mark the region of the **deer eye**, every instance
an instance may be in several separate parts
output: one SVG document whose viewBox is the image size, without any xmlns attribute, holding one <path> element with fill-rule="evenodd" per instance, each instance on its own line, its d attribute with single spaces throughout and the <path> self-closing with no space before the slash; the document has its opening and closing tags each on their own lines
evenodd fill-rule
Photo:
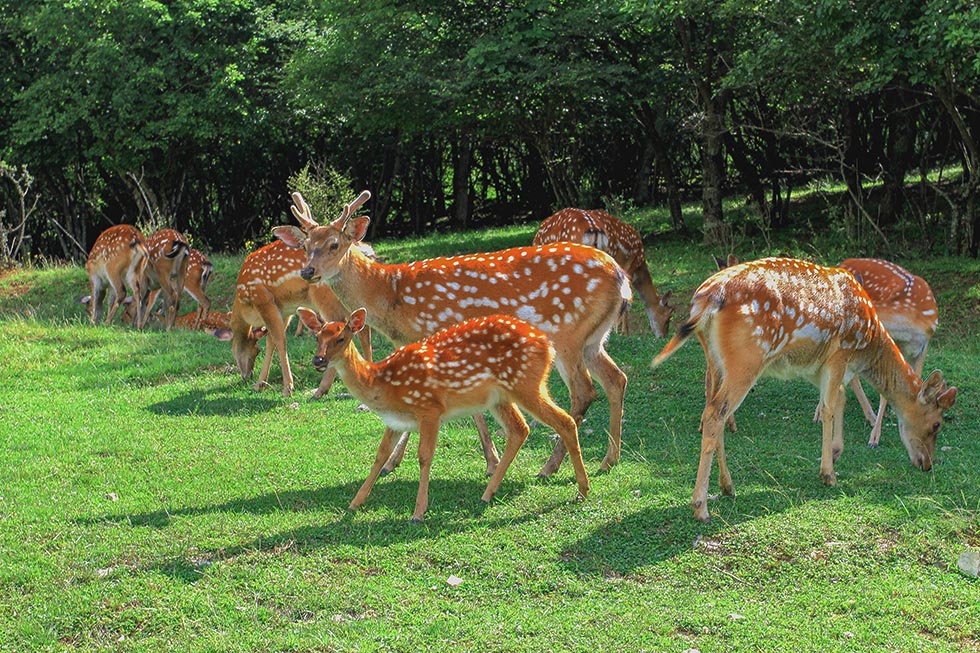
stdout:
<svg viewBox="0 0 980 653">
<path fill-rule="evenodd" d="M 933 433 L 937 433 L 942 425 L 938 422 L 935 422 L 932 426 L 932 431 Z"/>
<path fill-rule="evenodd" d="M 341 344 L 344 342 L 345 338 L 342 336 L 336 339 L 335 343 L 340 344 Z"/>
<path fill-rule="evenodd" d="M 331 243 L 329 247 L 330 251 L 334 251 L 338 249 L 339 245 L 338 243 L 334 242 L 335 243 Z"/>
</svg>

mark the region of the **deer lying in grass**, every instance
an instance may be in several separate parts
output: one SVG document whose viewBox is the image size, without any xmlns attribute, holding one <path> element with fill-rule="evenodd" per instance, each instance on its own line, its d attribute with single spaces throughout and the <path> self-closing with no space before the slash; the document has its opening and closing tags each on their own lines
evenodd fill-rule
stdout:
<svg viewBox="0 0 980 653">
<path fill-rule="evenodd" d="M 334 366 L 349 391 L 381 417 L 386 426 L 372 470 L 348 508 L 355 511 L 368 497 L 402 430 L 419 431 L 420 483 L 412 522 L 419 522 L 427 511 L 429 474 L 441 422 L 489 409 L 508 434 L 504 453 L 481 499 L 487 503 L 495 494 L 506 471 L 528 436 L 529 428 L 518 406 L 557 431 L 571 458 L 581 497 L 587 496 L 590 487 L 579 446 L 575 421 L 552 401 L 546 385 L 555 354 L 544 332 L 518 319 L 499 315 L 472 319 L 439 332 L 419 342 L 400 347 L 380 362 L 368 363 L 352 344 L 354 336 L 366 326 L 366 310 L 357 308 L 345 322 L 324 323 L 314 311 L 300 307 L 298 313 L 305 324 L 317 334 L 317 352 L 312 364 L 320 371 Z"/>
<path fill-rule="evenodd" d="M 733 487 L 724 450 L 724 427 L 727 417 L 734 413 L 761 375 L 807 379 L 819 388 L 822 423 L 822 450 L 820 472 L 825 484 L 837 485 L 833 464 L 843 450 L 842 421 L 845 396 L 842 385 L 859 373 L 892 403 L 899 418 L 899 432 L 913 465 L 927 472 L 932 466 L 937 436 L 943 424 L 943 412 L 955 403 L 957 388 L 948 386 L 937 369 L 924 382 L 906 361 L 879 320 L 869 296 L 851 273 L 839 268 L 829 268 L 794 259 L 768 258 L 732 266 L 712 275 L 695 291 L 689 318 L 652 362 L 658 367 L 694 334 L 699 338 L 707 360 L 708 394 L 701 420 L 702 434 L 701 454 L 692 502 L 696 519 L 708 522 L 707 494 L 712 458 L 718 454 L 719 481 L 723 494 L 732 495 Z"/>
</svg>

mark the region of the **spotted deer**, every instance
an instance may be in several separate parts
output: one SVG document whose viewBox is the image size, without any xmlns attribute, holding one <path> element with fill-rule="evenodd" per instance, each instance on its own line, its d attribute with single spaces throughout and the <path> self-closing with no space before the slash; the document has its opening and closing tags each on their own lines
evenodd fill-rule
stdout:
<svg viewBox="0 0 980 653">
<path fill-rule="evenodd" d="M 183 315 L 178 316 L 175 321 L 175 327 L 188 330 L 200 330 L 210 334 L 222 341 L 229 341 L 233 338 L 230 326 L 231 312 L 212 311 L 204 318 L 200 320 L 198 311 L 192 311 Z M 265 335 L 261 333 L 256 335 Z"/>
<path fill-rule="evenodd" d="M 440 424 L 453 418 L 490 410 L 507 434 L 504 453 L 481 498 L 486 503 L 494 496 L 507 470 L 529 435 L 529 428 L 518 406 L 556 431 L 566 447 L 574 467 L 580 497 L 587 497 L 590 487 L 579 446 L 576 422 L 553 402 L 548 390 L 548 380 L 555 354 L 547 337 L 541 330 L 513 317 L 498 315 L 470 319 L 440 331 L 420 341 L 397 348 L 391 355 L 376 363 L 367 362 L 352 344 L 353 337 L 365 327 L 366 313 L 363 307 L 352 312 L 346 321 L 323 322 L 315 312 L 301 307 L 298 315 L 317 336 L 317 351 L 312 363 L 319 370 L 335 367 L 348 390 L 383 419 L 385 429 L 372 469 L 348 508 L 356 511 L 368 497 L 402 430 L 419 431 L 420 482 L 412 522 L 420 522 L 427 510 L 429 476 Z"/>
<path fill-rule="evenodd" d="M 266 354 L 254 389 L 258 391 L 266 386 L 274 352 L 278 354 L 283 379 L 282 394 L 289 397 L 293 390 L 293 380 L 286 347 L 286 316 L 291 316 L 300 305 L 312 306 L 327 319 L 342 319 L 348 314 L 328 286 L 310 284 L 299 275 L 307 259 L 303 252 L 277 240 L 247 255 L 238 274 L 236 290 L 230 320 L 232 351 L 243 380 L 251 378 L 258 353 L 260 338 L 267 335 Z M 315 399 L 322 397 L 329 389 L 335 377 L 335 370 L 327 370 L 314 394 Z M 372 357 L 370 330 L 363 330 L 358 339 L 368 360 Z"/>
<path fill-rule="evenodd" d="M 346 307 L 366 306 L 370 325 L 398 346 L 422 339 L 443 328 L 468 319 L 501 313 L 525 320 L 546 333 L 556 350 L 556 365 L 571 394 L 571 416 L 579 423 L 596 395 L 590 373 L 595 375 L 607 396 L 610 409 L 608 448 L 600 467 L 608 469 L 619 461 L 626 376 L 605 352 L 604 342 L 632 297 L 626 276 L 610 255 L 590 247 L 569 243 L 514 248 L 496 252 L 437 258 L 401 264 L 384 264 L 371 259 L 354 246 L 364 238 L 370 218 L 353 214 L 371 195 L 365 190 L 331 223 L 321 226 L 314 219 L 300 193 L 294 193 L 292 211 L 302 227 L 285 226 L 274 228 L 274 234 L 289 246 L 306 249 L 306 261 L 301 276 L 316 286 L 328 285 Z M 475 415 L 490 474 L 500 460 L 481 415 Z M 547 477 L 557 470 L 565 454 L 564 444 L 559 440 L 539 475 Z M 396 454 L 388 466 L 396 465 L 401 456 Z M 395 452 L 403 451 L 404 435 Z"/>
<path fill-rule="evenodd" d="M 822 449 L 820 473 L 826 485 L 837 485 L 833 464 L 843 450 L 842 422 L 845 394 L 841 385 L 857 374 L 865 378 L 892 403 L 898 415 L 900 435 L 913 465 L 927 471 L 931 469 L 938 432 L 943 425 L 943 412 L 955 403 L 957 388 L 948 386 L 937 369 L 924 382 L 905 360 L 879 319 L 868 295 L 850 272 L 840 268 L 829 268 L 796 259 L 768 258 L 731 266 L 709 277 L 693 295 L 689 318 L 652 362 L 658 367 L 693 335 L 697 335 L 706 355 L 709 393 L 702 416 L 701 454 L 692 502 L 696 519 L 708 522 L 707 492 L 713 456 L 718 455 L 719 481 L 723 494 L 732 495 L 733 487 L 724 449 L 725 419 L 735 411 L 761 375 L 807 379 L 819 388 L 822 423 Z"/>
<path fill-rule="evenodd" d="M 534 236 L 533 245 L 544 245 L 557 242 L 573 242 L 591 246 L 609 253 L 625 271 L 633 286 L 645 303 L 650 326 L 655 335 L 661 338 L 667 336 L 669 324 L 674 308 L 668 302 L 673 292 L 668 291 L 661 296 L 654 285 L 647 265 L 643 243 L 638 231 L 631 225 L 602 210 L 586 210 L 566 207 L 545 219 Z M 624 313 L 619 329 L 624 333 L 628 333 L 628 314 Z"/>
<path fill-rule="evenodd" d="M 155 301 L 157 290 L 162 291 L 164 315 L 164 323 L 167 330 L 172 329 L 179 309 L 180 298 L 184 287 L 188 264 L 189 246 L 185 237 L 176 230 L 167 228 L 156 231 L 146 241 L 149 254 L 149 261 L 146 271 L 147 282 L 143 290 L 143 300 L 141 304 L 141 312 L 137 312 L 139 328 L 143 328 L 150 316 L 150 308 Z M 149 301 L 153 293 L 153 302 Z"/>
<path fill-rule="evenodd" d="M 191 248 L 188 255 L 188 262 L 184 286 L 184 291 L 196 301 L 198 305 L 196 313 L 194 328 L 198 328 L 206 321 L 210 311 L 211 301 L 205 292 L 213 272 L 213 264 L 198 250 Z"/>
<path fill-rule="evenodd" d="M 91 324 L 99 324 L 102 320 L 104 298 L 108 290 L 109 308 L 105 316 L 105 324 L 111 323 L 120 307 L 125 304 L 127 287 L 139 307 L 142 300 L 145 281 L 145 272 L 149 258 L 146 242 L 141 232 L 131 225 L 116 225 L 105 230 L 99 235 L 90 251 L 86 264 L 91 290 L 89 306 Z"/>
<path fill-rule="evenodd" d="M 934 294 L 926 281 L 895 264 L 881 259 L 850 258 L 841 262 L 838 266 L 852 272 L 864 288 L 875 307 L 879 319 L 917 375 L 922 375 L 928 344 L 938 328 L 938 307 Z M 853 377 L 849 383 L 872 427 L 868 445 L 872 447 L 878 447 L 887 400 L 884 396 L 880 397 L 878 411 L 874 411 L 865 393 L 858 377 Z"/>
</svg>

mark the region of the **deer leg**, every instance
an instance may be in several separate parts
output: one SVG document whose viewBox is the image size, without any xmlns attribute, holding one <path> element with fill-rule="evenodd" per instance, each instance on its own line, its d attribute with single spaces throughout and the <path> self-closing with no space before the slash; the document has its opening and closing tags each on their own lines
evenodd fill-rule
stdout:
<svg viewBox="0 0 980 653">
<path fill-rule="evenodd" d="M 327 394 L 335 379 L 337 374 L 336 369 L 331 366 L 324 372 L 319 385 L 313 395 L 313 400 L 318 400 Z"/>
<path fill-rule="evenodd" d="M 885 411 L 887 404 L 887 399 L 881 395 L 878 410 L 869 438 L 868 445 L 870 447 L 877 447 L 879 444 Z"/>
<path fill-rule="evenodd" d="M 583 422 L 585 412 L 596 397 L 596 392 L 589 373 L 579 352 L 567 352 L 556 357 L 556 366 L 569 389 L 571 400 L 571 407 L 570 414 L 578 426 Z M 566 454 L 565 444 L 559 439 L 554 448 L 551 456 L 537 475 L 542 478 L 548 478 L 559 468 Z"/>
<path fill-rule="evenodd" d="M 394 443 L 397 432 L 389 428 L 386 428 L 379 445 L 374 463 L 368 477 L 364 482 L 350 504 L 348 509 L 353 511 L 359 508 L 365 501 L 369 495 L 377 478 L 381 471 L 382 467 L 389 456 Z"/>
<path fill-rule="evenodd" d="M 194 298 L 198 304 L 198 309 L 193 328 L 198 329 L 203 321 L 206 319 L 210 311 L 210 299 L 202 292 L 200 297 L 195 296 Z"/>
<path fill-rule="evenodd" d="M 394 447 L 387 462 L 381 470 L 381 475 L 385 476 L 393 472 L 401 463 L 403 459 L 409 438 L 409 433 L 405 432 L 400 437 Z"/>
<path fill-rule="evenodd" d="M 834 420 L 838 398 L 837 393 L 841 390 L 840 382 L 830 382 L 826 391 L 822 392 L 821 403 L 822 431 L 822 448 L 820 470 L 820 474 L 825 485 L 836 486 L 836 476 L 833 466 L 835 457 L 833 451 L 833 442 Z"/>
<path fill-rule="evenodd" d="M 605 392 L 610 409 L 609 434 L 607 452 L 600 466 L 600 470 L 607 471 L 618 463 L 621 455 L 621 442 L 625 392 L 628 378 L 601 347 L 591 362 L 590 369 Z"/>
<path fill-rule="evenodd" d="M 426 513 L 428 504 L 428 488 L 431 465 L 437 440 L 439 425 L 439 420 L 438 416 L 419 419 L 419 449 L 418 453 L 420 474 L 419 488 L 414 512 L 412 518 L 412 523 L 420 523 Z"/>
<path fill-rule="evenodd" d="M 855 395 L 869 424 L 874 425 L 877 420 L 877 416 L 873 409 L 867 396 L 864 391 L 859 377 L 856 374 L 849 383 L 849 386 Z"/>
<path fill-rule="evenodd" d="M 122 305 L 125 297 L 125 293 L 123 287 L 117 287 L 115 283 L 110 282 L 110 287 L 108 291 L 108 295 L 107 302 L 109 306 L 106 315 L 105 324 L 111 324 L 117 312 Z"/>
<path fill-rule="evenodd" d="M 478 431 L 478 434 L 487 466 L 486 475 L 492 477 L 500 461 L 499 455 L 492 438 L 485 416 L 482 414 L 474 414 L 473 419 Z"/>
<path fill-rule="evenodd" d="M 590 484 L 583 460 L 579 443 L 577 427 L 571 416 L 555 404 L 548 394 L 546 384 L 542 384 L 541 395 L 522 405 L 533 417 L 552 428 L 557 432 L 567 451 L 575 472 L 580 497 L 587 497 L 590 488 Z"/>
<path fill-rule="evenodd" d="M 695 518 L 699 521 L 707 523 L 711 520 L 707 507 L 707 499 L 710 475 L 714 454 L 718 447 L 719 440 L 723 437 L 724 419 L 712 401 L 709 401 L 702 414 L 701 421 L 701 429 L 702 433 L 701 450 L 696 480 L 692 498 L 692 504 Z"/>
<path fill-rule="evenodd" d="M 89 310 L 90 324 L 95 325 L 100 323 L 102 317 L 104 296 L 107 291 L 101 281 L 93 279 L 91 283 L 91 296 Z"/>
<path fill-rule="evenodd" d="M 717 457 L 719 476 L 719 484 L 722 494 L 726 496 L 734 496 L 734 489 L 732 479 L 727 464 L 727 460 L 724 441 L 725 435 L 723 428 L 717 442 Z M 726 420 L 731 422 L 731 413 Z"/>
<path fill-rule="evenodd" d="M 272 351 L 275 350 L 279 354 L 283 386 L 282 395 L 287 398 L 292 394 L 294 386 L 286 345 L 286 327 L 281 314 L 270 292 L 267 300 L 258 307 L 260 315 L 268 331 L 266 355 L 261 371 L 254 390 L 261 390 L 267 382 L 272 360 Z"/>
<path fill-rule="evenodd" d="M 497 465 L 482 497 L 482 501 L 489 502 L 496 492 L 507 470 L 528 437 L 529 428 L 524 418 L 513 403 L 505 402 L 492 407 L 493 416 L 500 422 L 506 433 L 506 443 L 503 457 Z"/>
<path fill-rule="evenodd" d="M 833 461 L 836 463 L 839 459 L 843 451 L 844 446 L 843 441 L 843 415 L 846 402 L 846 392 L 843 384 L 839 389 L 837 402 L 834 413 L 834 426 L 832 440 L 832 449 Z"/>
</svg>

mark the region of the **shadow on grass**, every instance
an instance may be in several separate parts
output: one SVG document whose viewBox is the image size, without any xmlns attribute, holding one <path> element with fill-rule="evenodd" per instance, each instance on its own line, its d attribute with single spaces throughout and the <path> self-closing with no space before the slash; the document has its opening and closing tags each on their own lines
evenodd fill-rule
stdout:
<svg viewBox="0 0 980 653">
<path fill-rule="evenodd" d="M 241 395 L 243 381 L 238 376 L 223 386 L 206 391 L 193 391 L 177 395 L 167 400 L 147 405 L 146 410 L 157 415 L 177 416 L 182 415 L 207 416 L 223 416 L 262 413 L 271 411 L 283 405 L 281 395 L 275 388 L 269 389 L 265 398 L 253 392 L 246 396 Z"/>
</svg>

